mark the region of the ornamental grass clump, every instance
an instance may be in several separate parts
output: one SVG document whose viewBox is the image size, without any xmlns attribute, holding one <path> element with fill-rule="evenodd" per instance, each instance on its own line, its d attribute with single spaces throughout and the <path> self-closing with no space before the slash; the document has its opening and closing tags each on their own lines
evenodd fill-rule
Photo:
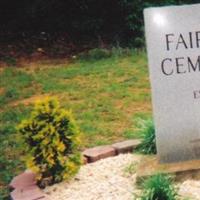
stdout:
<svg viewBox="0 0 200 200">
<path fill-rule="evenodd" d="M 37 102 L 32 113 L 30 119 L 22 121 L 18 128 L 19 132 L 22 133 L 26 144 L 27 144 L 27 151 L 28 155 L 26 160 L 27 167 L 38 174 L 38 178 L 39 182 L 46 178 L 51 178 L 51 183 L 54 183 L 69 179 L 71 177 L 78 172 L 81 162 L 81 158 L 79 150 L 80 141 L 79 140 L 80 132 L 70 111 L 62 109 L 59 105 L 58 100 L 53 98 L 48 98 L 44 100 Z"/>
<path fill-rule="evenodd" d="M 156 154 L 157 152 L 156 145 L 155 128 L 154 124 L 152 119 L 149 119 L 145 121 L 141 121 L 141 127 L 139 129 L 138 134 L 141 135 L 142 139 L 141 143 L 138 148 L 138 149 L 141 153 L 148 154 Z"/>
<path fill-rule="evenodd" d="M 172 177 L 162 174 L 156 174 L 145 181 L 143 185 L 143 189 L 142 194 L 137 200 L 176 200 L 178 196 L 177 193 L 177 191 L 173 183 Z"/>
</svg>

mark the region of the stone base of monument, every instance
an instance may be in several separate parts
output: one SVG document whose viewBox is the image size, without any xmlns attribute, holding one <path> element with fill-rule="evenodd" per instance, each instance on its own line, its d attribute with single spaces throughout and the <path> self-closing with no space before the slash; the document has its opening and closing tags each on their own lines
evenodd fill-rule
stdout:
<svg viewBox="0 0 200 200">
<path fill-rule="evenodd" d="M 157 173 L 162 173 L 167 174 L 174 175 L 175 181 L 184 181 L 189 179 L 200 180 L 200 160 L 193 160 L 181 162 L 176 163 L 164 164 L 159 163 L 157 158 L 158 157 L 154 156 L 146 157 L 144 157 L 143 162 L 138 165 L 137 174 L 137 183 L 140 183 L 147 178 Z"/>
</svg>

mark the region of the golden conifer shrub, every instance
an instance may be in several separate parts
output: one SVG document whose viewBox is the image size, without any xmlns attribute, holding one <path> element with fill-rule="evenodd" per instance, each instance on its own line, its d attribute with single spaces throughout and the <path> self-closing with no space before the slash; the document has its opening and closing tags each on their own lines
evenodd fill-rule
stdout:
<svg viewBox="0 0 200 200">
<path fill-rule="evenodd" d="M 28 155 L 26 159 L 27 167 L 37 173 L 39 181 L 51 177 L 53 183 L 59 182 L 63 180 L 66 180 L 76 174 L 80 167 L 81 163 L 81 156 L 79 150 L 80 141 L 79 136 L 80 136 L 80 132 L 78 128 L 72 115 L 71 111 L 65 110 L 61 108 L 57 99 L 55 98 L 48 98 L 44 100 L 37 102 L 31 115 L 30 119 L 22 121 L 18 128 L 19 132 L 22 133 L 26 144 L 27 144 L 27 149 Z"/>
</svg>

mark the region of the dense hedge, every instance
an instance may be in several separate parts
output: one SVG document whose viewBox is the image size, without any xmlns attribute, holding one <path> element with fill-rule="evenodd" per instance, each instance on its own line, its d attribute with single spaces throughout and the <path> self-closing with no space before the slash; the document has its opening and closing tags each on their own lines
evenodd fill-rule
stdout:
<svg viewBox="0 0 200 200">
<path fill-rule="evenodd" d="M 195 3 L 199 1 L 185 0 L 143 0 L 66 0 L 22 0 L 18 1 L 14 0 L 2 0 L 0 3 L 0 34 L 1 38 L 0 42 L 5 42 L 25 37 L 31 38 L 33 35 L 43 41 L 50 42 L 58 37 L 72 42 L 78 44 L 84 41 L 95 41 L 99 44 L 104 43 L 108 43 L 124 45 L 130 44 L 135 47 L 143 45 L 143 16 L 142 12 L 144 7 L 176 4 L 191 3 Z"/>
</svg>

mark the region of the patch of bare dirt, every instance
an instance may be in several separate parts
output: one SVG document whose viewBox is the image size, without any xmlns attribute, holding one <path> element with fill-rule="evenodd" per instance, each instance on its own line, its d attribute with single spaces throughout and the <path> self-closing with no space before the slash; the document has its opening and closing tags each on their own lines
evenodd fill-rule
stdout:
<svg viewBox="0 0 200 200">
<path fill-rule="evenodd" d="M 121 110 L 127 114 L 127 115 L 131 115 L 135 113 L 142 112 L 150 112 L 152 111 L 152 107 L 151 103 L 147 101 L 145 102 L 134 102 L 134 101 L 127 106 L 128 105 L 124 105 L 124 101 L 122 100 L 117 100 L 115 103 L 115 107 Z"/>
<path fill-rule="evenodd" d="M 19 105 L 22 104 L 26 106 L 29 105 L 34 104 L 36 101 L 46 98 L 50 96 L 50 94 L 42 94 L 40 95 L 36 95 L 29 98 L 24 99 L 22 100 L 18 100 L 11 103 L 9 105 L 14 107 Z"/>
<path fill-rule="evenodd" d="M 5 89 L 2 87 L 0 87 L 0 95 L 4 93 Z"/>
</svg>

